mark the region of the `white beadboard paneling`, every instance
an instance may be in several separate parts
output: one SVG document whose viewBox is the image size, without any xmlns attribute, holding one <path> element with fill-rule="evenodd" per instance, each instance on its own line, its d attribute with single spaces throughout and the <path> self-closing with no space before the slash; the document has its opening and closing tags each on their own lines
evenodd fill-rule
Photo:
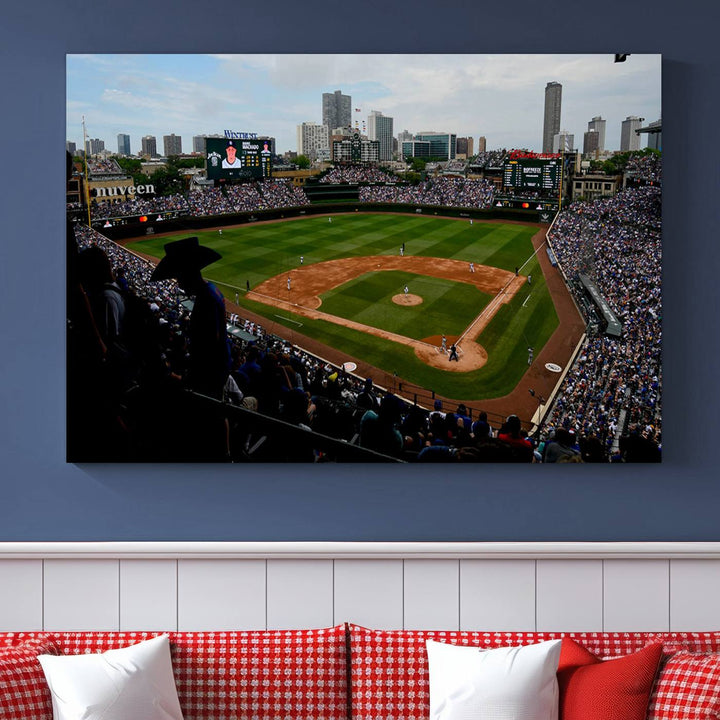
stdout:
<svg viewBox="0 0 720 720">
<path fill-rule="evenodd" d="M 0 594 L 0 631 L 16 631 L 21 630 L 34 631 L 43 629 L 43 560 L 0 560 L 0 586 L 3 590 Z"/>
<path fill-rule="evenodd" d="M 262 560 L 182 560 L 178 561 L 178 631 L 234 630 L 266 629 L 266 562 Z"/>
<path fill-rule="evenodd" d="M 604 564 L 604 631 L 669 631 L 669 560 L 606 560 Z"/>
<path fill-rule="evenodd" d="M 336 560 L 335 565 L 335 622 L 347 621 L 370 628 L 385 629 L 403 629 L 403 560 Z"/>
<path fill-rule="evenodd" d="M 145 630 L 173 631 L 177 629 L 177 560 L 120 560 L 120 629 L 124 631 Z"/>
<path fill-rule="evenodd" d="M 459 630 L 459 562 L 455 560 L 404 560 L 404 629 L 414 629 Z"/>
<path fill-rule="evenodd" d="M 119 630 L 119 561 L 106 559 L 100 560 L 47 560 L 44 564 L 44 630 L 69 631 L 101 630 L 112 631 Z"/>
<path fill-rule="evenodd" d="M 334 623 L 333 610 L 333 560 L 269 560 L 267 564 L 267 628 L 272 629 L 286 629 L 331 627 Z"/>
<path fill-rule="evenodd" d="M 603 568 L 601 560 L 537 560 L 537 631 L 603 631 Z"/>
<path fill-rule="evenodd" d="M 531 560 L 461 560 L 460 565 L 460 626 L 461 630 L 530 631 L 535 630 L 535 562 Z"/>
<path fill-rule="evenodd" d="M 670 631 L 700 631 L 712 628 L 720 630 L 720 560 L 670 560 Z"/>
</svg>

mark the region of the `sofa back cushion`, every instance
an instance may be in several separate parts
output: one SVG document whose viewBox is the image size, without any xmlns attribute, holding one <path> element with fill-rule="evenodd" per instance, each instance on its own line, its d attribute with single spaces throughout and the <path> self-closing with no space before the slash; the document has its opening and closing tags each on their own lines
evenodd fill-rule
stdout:
<svg viewBox="0 0 720 720">
<path fill-rule="evenodd" d="M 429 676 L 425 642 L 429 640 L 452 644 L 491 648 L 527 645 L 560 638 L 566 635 L 574 639 L 600 659 L 627 655 L 643 648 L 648 641 L 649 633 L 588 633 L 520 632 L 442 631 L 401 630 L 374 630 L 350 624 L 351 702 L 353 720 L 420 720 L 429 717 Z"/>
<path fill-rule="evenodd" d="M 0 645 L 0 717 L 4 720 L 52 720 L 53 716 L 51 695 L 41 665 L 36 656 L 43 654 L 58 654 L 58 648 L 51 636 L 38 632 L 36 635 Z"/>
<path fill-rule="evenodd" d="M 187 632 L 169 633 L 174 676 L 184 720 L 305 720 L 309 718 L 320 720 L 347 720 L 348 709 L 345 625 L 312 630 Z M 63 654 L 95 653 L 129 646 L 162 634 L 150 632 L 58 632 L 52 634 Z M 14 642 L 34 637 L 34 633 L 14 633 Z M 0 637 L 0 649 L 8 639 Z"/>
</svg>

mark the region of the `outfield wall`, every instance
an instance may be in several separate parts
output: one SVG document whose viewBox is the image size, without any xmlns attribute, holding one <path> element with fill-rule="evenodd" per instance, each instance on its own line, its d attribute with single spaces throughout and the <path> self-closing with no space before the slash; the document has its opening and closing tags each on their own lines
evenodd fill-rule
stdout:
<svg viewBox="0 0 720 720">
<path fill-rule="evenodd" d="M 150 228 L 156 233 L 184 232 L 219 227 L 225 227 L 263 221 L 295 218 L 333 213 L 374 212 L 399 213 L 413 215 L 452 217 L 472 219 L 480 221 L 505 220 L 538 223 L 538 212 L 504 208 L 483 210 L 440 206 L 422 206 L 415 204 L 407 204 L 331 202 L 319 204 L 259 211 L 197 217 L 188 215 L 176 219 L 157 222 L 140 223 L 129 220 L 127 224 L 108 228 L 102 227 L 102 222 L 94 223 L 92 227 L 114 241 L 144 236 Z"/>
</svg>

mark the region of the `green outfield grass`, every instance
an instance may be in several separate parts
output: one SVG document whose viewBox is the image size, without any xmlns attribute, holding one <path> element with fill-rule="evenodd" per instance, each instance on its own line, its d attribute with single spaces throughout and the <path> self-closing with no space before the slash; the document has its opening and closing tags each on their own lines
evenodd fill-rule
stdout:
<svg viewBox="0 0 720 720">
<path fill-rule="evenodd" d="M 427 389 L 449 397 L 475 401 L 504 395 L 511 391 L 527 368 L 528 345 L 538 353 L 559 323 L 530 241 L 536 227 L 509 223 L 487 223 L 423 216 L 350 213 L 331 217 L 312 217 L 282 222 L 260 223 L 208 231 L 191 231 L 203 244 L 215 248 L 224 258 L 206 269 L 204 275 L 215 282 L 230 301 L 239 291 L 240 305 L 268 319 L 267 330 L 280 334 L 299 332 Z M 522 274 L 533 276 L 533 284 L 522 289 L 508 306 L 503 306 L 479 339 L 490 357 L 482 369 L 464 374 L 432 368 L 418 360 L 410 348 L 324 321 L 307 319 L 245 298 L 246 280 L 252 288 L 271 277 L 298 267 L 302 255 L 305 265 L 351 256 L 397 255 L 404 241 L 406 255 L 450 258 L 511 270 L 523 265 Z M 459 335 L 491 299 L 466 283 L 458 283 L 396 271 L 383 271 L 363 275 L 323 295 L 323 311 L 417 339 L 438 334 Z M 140 240 L 131 247 L 159 258 L 169 237 Z M 420 305 L 407 307 L 395 305 L 390 299 L 407 285 L 425 301 Z"/>
</svg>

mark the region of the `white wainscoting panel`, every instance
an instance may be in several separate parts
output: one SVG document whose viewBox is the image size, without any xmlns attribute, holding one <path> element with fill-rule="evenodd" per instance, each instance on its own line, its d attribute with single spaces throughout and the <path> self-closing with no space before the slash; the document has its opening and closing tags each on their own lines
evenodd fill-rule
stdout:
<svg viewBox="0 0 720 720">
<path fill-rule="evenodd" d="M 43 629 L 43 560 L 0 560 L 0 631 L 12 631 L 20 629 L 31 631 Z"/>
<path fill-rule="evenodd" d="M 720 628 L 720 560 L 693 560 L 670 560 L 670 631 L 699 631 L 709 628 Z"/>
<path fill-rule="evenodd" d="M 347 621 L 370 628 L 385 629 L 401 629 L 403 625 L 403 561 L 391 559 L 365 560 L 335 560 L 335 618 L 337 622 Z"/>
<path fill-rule="evenodd" d="M 170 631 L 177 630 L 178 615 L 177 570 L 177 560 L 120 560 L 120 630 L 126 631 L 147 630 Z"/>
<path fill-rule="evenodd" d="M 404 560 L 404 629 L 459 630 L 459 560 Z"/>
<path fill-rule="evenodd" d="M 535 631 L 536 564 L 534 560 L 460 560 L 461 593 L 460 598 L 460 629 L 464 630 Z"/>
<path fill-rule="evenodd" d="M 0 543 L 0 610 L 0 632 L 44 630 L 204 630 L 326 627 L 346 621 L 381 629 L 417 628 L 516 631 L 720 631 L 720 543 L 120 543 Z"/>
<path fill-rule="evenodd" d="M 604 565 L 604 630 L 609 631 L 669 631 L 669 560 L 605 560 Z"/>
<path fill-rule="evenodd" d="M 334 626 L 333 605 L 333 560 L 281 560 L 267 561 L 267 628 L 274 629 L 319 628 Z"/>
<path fill-rule="evenodd" d="M 103 630 L 110 631 L 119 629 L 119 560 L 91 560 L 52 559 L 44 561 L 44 630 L 70 631 Z"/>
<path fill-rule="evenodd" d="M 537 560 L 537 631 L 603 631 L 603 564 L 601 560 Z"/>
<path fill-rule="evenodd" d="M 178 631 L 238 630 L 266 629 L 266 560 L 180 559 L 178 563 Z"/>
</svg>

